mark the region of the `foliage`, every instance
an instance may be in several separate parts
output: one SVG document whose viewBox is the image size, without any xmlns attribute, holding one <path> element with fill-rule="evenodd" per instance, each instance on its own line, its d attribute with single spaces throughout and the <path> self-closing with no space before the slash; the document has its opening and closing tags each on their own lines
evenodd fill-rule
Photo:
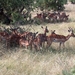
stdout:
<svg viewBox="0 0 75 75">
<path fill-rule="evenodd" d="M 62 71 L 63 75 L 75 75 L 75 65 L 70 71 L 64 70 Z"/>
<path fill-rule="evenodd" d="M 75 65 L 71 70 L 71 75 L 75 75 Z"/>
<path fill-rule="evenodd" d="M 67 3 L 67 0 L 0 0 L 0 10 L 2 7 L 4 14 L 6 14 L 8 18 L 11 17 L 11 19 L 17 21 L 19 18 L 22 19 L 20 18 L 24 19 L 21 17 L 22 15 L 21 16 L 23 9 L 26 9 L 28 15 L 26 15 L 28 16 L 24 18 L 27 19 L 29 17 L 30 19 L 30 12 L 35 8 L 40 8 L 42 10 L 46 9 L 49 10 L 64 10 L 64 4 Z"/>
<path fill-rule="evenodd" d="M 3 9 L 3 13 L 7 15 L 7 16 L 13 18 L 11 19 L 17 21 L 20 17 L 20 20 L 22 15 L 19 15 L 22 13 L 23 9 L 26 9 L 28 13 L 28 17 L 31 10 L 32 12 L 32 8 L 33 2 L 35 0 L 14 0 L 16 1 L 12 0 L 0 0 L 0 9 Z"/>
<path fill-rule="evenodd" d="M 12 15 L 13 20 L 15 21 L 19 21 L 21 18 L 22 20 L 22 16 L 19 15 L 21 14 L 13 12 Z"/>
<path fill-rule="evenodd" d="M 42 22 L 43 21 L 38 18 L 34 18 L 34 23 L 38 25 L 40 25 Z"/>
<path fill-rule="evenodd" d="M 29 6 L 30 8 L 33 2 L 33 0 L 14 0 L 16 1 L 12 0 L 0 0 L 0 7 L 5 9 L 5 11 L 10 12 L 16 11 L 20 12 L 23 7 L 27 9 L 28 9 Z"/>
<path fill-rule="evenodd" d="M 49 9 L 52 10 L 50 9 L 57 10 L 63 10 L 64 8 L 64 4 L 68 3 L 67 2 L 67 0 L 36 0 L 36 4 L 35 2 L 36 5 L 34 6 L 38 7 L 43 10 L 45 9 Z"/>
<path fill-rule="evenodd" d="M 75 0 L 70 0 L 72 4 L 75 4 Z"/>
<path fill-rule="evenodd" d="M 67 71 L 68 70 L 63 70 L 62 73 L 64 75 L 72 75 L 71 72 Z"/>
</svg>

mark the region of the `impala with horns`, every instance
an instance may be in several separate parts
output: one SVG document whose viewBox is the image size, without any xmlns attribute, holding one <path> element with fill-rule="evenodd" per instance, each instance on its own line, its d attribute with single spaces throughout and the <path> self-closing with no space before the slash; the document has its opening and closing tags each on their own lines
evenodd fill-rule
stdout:
<svg viewBox="0 0 75 75">
<path fill-rule="evenodd" d="M 61 47 L 62 43 L 64 48 L 65 47 L 64 43 L 68 40 L 69 40 L 70 37 L 75 37 L 72 27 L 71 29 L 70 27 L 68 31 L 71 32 L 70 34 L 66 36 L 57 34 L 56 34 L 54 29 L 54 32 L 52 34 L 47 37 L 47 41 L 48 47 L 54 42 L 59 43 L 59 49 L 61 49 Z"/>
<path fill-rule="evenodd" d="M 47 40 L 46 33 L 50 32 L 49 31 L 47 28 L 47 25 L 45 28 L 42 26 L 40 27 L 43 29 L 44 29 L 44 33 L 41 33 L 36 36 L 36 38 L 35 42 L 39 44 L 36 46 L 38 46 L 42 47 L 43 43 L 44 45 Z"/>
</svg>

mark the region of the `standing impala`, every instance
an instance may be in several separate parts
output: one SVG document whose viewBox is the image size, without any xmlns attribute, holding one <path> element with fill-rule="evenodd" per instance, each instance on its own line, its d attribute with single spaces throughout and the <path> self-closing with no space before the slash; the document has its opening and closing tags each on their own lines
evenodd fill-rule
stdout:
<svg viewBox="0 0 75 75">
<path fill-rule="evenodd" d="M 57 34 L 56 35 L 55 31 L 50 35 L 47 37 L 47 43 L 49 47 L 52 43 L 53 42 L 59 43 L 59 49 L 61 49 L 61 47 L 62 43 L 64 48 L 65 47 L 64 43 L 68 40 L 69 40 L 70 37 L 75 37 L 73 30 L 74 29 L 69 28 L 69 30 L 68 31 L 72 33 L 66 36 Z"/>
<path fill-rule="evenodd" d="M 45 41 L 47 41 L 46 33 L 50 32 L 49 31 L 47 28 L 47 25 L 45 28 L 41 26 L 42 29 L 44 29 L 44 33 L 42 33 L 38 34 L 36 38 L 37 38 L 37 41 L 40 47 L 43 47 L 41 46 L 45 44 Z"/>
</svg>

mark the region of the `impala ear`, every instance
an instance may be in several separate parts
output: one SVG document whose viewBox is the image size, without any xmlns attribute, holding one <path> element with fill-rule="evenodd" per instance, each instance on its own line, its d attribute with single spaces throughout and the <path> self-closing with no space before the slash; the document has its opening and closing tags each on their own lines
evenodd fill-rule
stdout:
<svg viewBox="0 0 75 75">
<path fill-rule="evenodd" d="M 34 33 L 37 34 L 38 34 L 38 32 Z"/>
<path fill-rule="evenodd" d="M 71 27 L 67 27 L 69 28 L 68 32 L 72 31 L 73 33 L 73 29 Z"/>
<path fill-rule="evenodd" d="M 51 33 L 55 33 L 55 30 L 52 31 L 51 29 Z"/>
<path fill-rule="evenodd" d="M 53 32 L 55 33 L 55 29 Z"/>
</svg>

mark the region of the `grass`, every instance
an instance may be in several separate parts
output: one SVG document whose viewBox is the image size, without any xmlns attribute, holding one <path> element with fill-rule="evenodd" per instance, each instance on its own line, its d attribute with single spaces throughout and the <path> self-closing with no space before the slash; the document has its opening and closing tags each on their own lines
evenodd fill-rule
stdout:
<svg viewBox="0 0 75 75">
<path fill-rule="evenodd" d="M 52 43 L 51 47 L 47 49 L 42 49 L 42 50 L 37 52 L 35 51 L 27 50 L 24 48 L 14 48 L 9 50 L 3 49 L 5 48 L 0 47 L 1 48 L 0 51 L 0 75 L 64 75 L 65 71 L 69 72 L 68 71 L 75 65 L 75 41 L 74 43 L 75 38 L 70 38 L 65 44 L 66 49 L 62 50 L 64 49 L 60 50 L 57 50 L 58 46 L 58 44 L 56 43 Z M 67 31 L 69 26 L 73 28 L 74 28 L 74 22 L 71 22 L 71 23 L 53 24 L 47 24 L 44 26 L 48 26 L 49 30 L 53 29 L 51 30 L 54 30 L 55 28 L 56 32 L 56 33 L 64 35 L 67 35 L 68 33 Z M 38 33 L 43 33 L 43 29 L 42 31 L 41 26 L 33 26 L 35 25 L 31 26 L 36 29 L 38 31 L 40 32 Z M 34 32 L 34 31 L 31 27 L 30 30 Z M 49 32 L 47 35 L 48 35 L 51 33 Z"/>
<path fill-rule="evenodd" d="M 62 71 L 64 70 L 68 70 L 72 68 L 75 64 L 75 59 L 74 61 L 75 57 L 75 53 L 74 49 L 68 48 L 70 49 L 60 50 L 59 51 L 50 47 L 47 51 L 47 49 L 45 49 L 41 51 L 35 52 L 36 51 L 27 50 L 23 48 L 21 49 L 17 48 L 16 51 L 11 51 L 7 52 L 2 56 L 0 58 L 0 75 L 51 75 L 49 74 L 54 75 L 58 75 L 58 74 L 62 75 Z"/>
<path fill-rule="evenodd" d="M 56 43 L 52 43 L 51 47 L 47 49 L 45 49 L 45 48 L 41 50 L 36 52 L 35 50 L 31 50 L 33 51 L 23 48 L 15 48 L 7 50 L 3 47 L 2 46 L 1 44 L 0 47 L 0 75 L 74 75 L 69 73 L 71 73 L 71 69 L 72 69 L 74 65 L 75 67 L 75 38 L 71 37 L 65 44 L 65 47 L 67 47 L 63 50 L 64 49 L 60 50 L 57 49 L 59 45 Z M 52 30 L 56 30 L 57 35 L 58 34 L 65 35 L 65 37 L 68 33 L 68 27 L 72 27 L 74 30 L 75 33 L 75 16 L 74 18 L 75 14 L 74 11 L 70 12 L 72 11 L 70 11 L 66 13 L 69 14 L 72 21 L 64 23 L 65 22 L 61 23 L 51 24 L 52 23 L 38 25 L 36 26 L 37 25 L 32 25 L 32 27 L 27 26 L 29 25 L 24 26 L 27 30 L 27 27 L 29 31 L 36 32 L 38 31 L 39 33 L 43 33 L 43 29 L 41 29 L 41 26 L 48 26 L 49 32 L 47 35 L 50 35 L 51 31 Z M 70 9 L 72 8 L 69 9 L 69 8 L 66 10 L 74 10 L 72 9 L 74 8 Z M 3 26 L 5 25 L 0 24 Z"/>
</svg>

